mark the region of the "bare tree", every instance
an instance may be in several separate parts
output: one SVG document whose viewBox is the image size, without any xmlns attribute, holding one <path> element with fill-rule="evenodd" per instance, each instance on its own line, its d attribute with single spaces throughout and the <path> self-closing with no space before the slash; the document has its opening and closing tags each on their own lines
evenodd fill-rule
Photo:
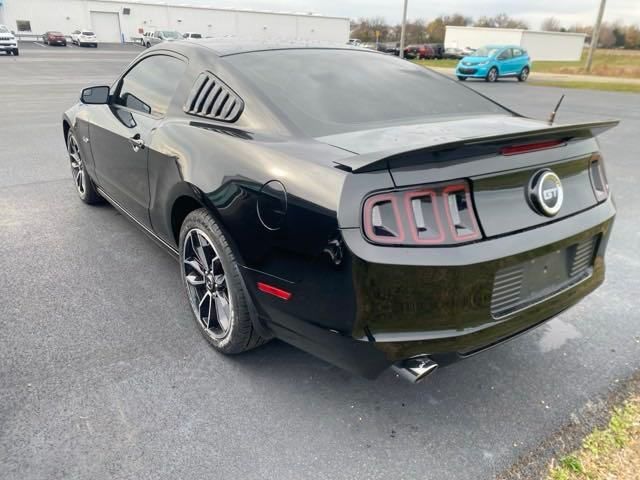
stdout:
<svg viewBox="0 0 640 480">
<path fill-rule="evenodd" d="M 608 23 L 602 23 L 598 40 L 598 46 L 605 48 L 610 48 L 616 45 L 616 38 L 613 27 Z"/>
<path fill-rule="evenodd" d="M 541 30 L 555 32 L 562 31 L 563 29 L 559 21 L 559 20 L 552 16 L 543 20 L 541 24 Z"/>
<path fill-rule="evenodd" d="M 501 13 L 493 17 L 488 17 L 484 16 L 479 18 L 474 25 L 478 27 L 499 28 L 528 29 L 529 28 L 527 23 L 521 20 L 513 18 L 509 16 L 505 13 Z"/>
<path fill-rule="evenodd" d="M 438 17 L 426 25 L 426 30 L 429 42 L 434 43 L 444 43 L 446 28 L 447 25 L 458 26 L 466 26 L 472 24 L 472 19 L 456 12 L 455 14 L 449 16 L 447 15 Z"/>
<path fill-rule="evenodd" d="M 640 26 L 636 25 L 631 25 L 626 28 L 625 35 L 625 48 L 635 49 L 636 48 L 640 48 Z"/>
</svg>

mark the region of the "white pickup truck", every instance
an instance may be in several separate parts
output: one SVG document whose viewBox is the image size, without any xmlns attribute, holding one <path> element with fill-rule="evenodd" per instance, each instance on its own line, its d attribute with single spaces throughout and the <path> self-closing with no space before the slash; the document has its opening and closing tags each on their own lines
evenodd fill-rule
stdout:
<svg viewBox="0 0 640 480">
<path fill-rule="evenodd" d="M 0 25 L 0 51 L 3 51 L 7 54 L 12 54 L 18 57 L 19 51 L 18 44 L 14 34 L 4 25 Z"/>
<path fill-rule="evenodd" d="M 147 48 L 162 42 L 167 41 L 172 41 L 181 40 L 182 36 L 179 32 L 170 30 L 157 30 L 144 33 L 142 40 L 143 45 L 147 47 Z"/>
</svg>

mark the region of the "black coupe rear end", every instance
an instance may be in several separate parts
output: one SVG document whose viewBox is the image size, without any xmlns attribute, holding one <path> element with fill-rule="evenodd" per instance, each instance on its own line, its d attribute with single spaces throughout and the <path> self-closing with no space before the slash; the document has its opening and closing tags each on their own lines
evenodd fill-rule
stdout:
<svg viewBox="0 0 640 480">
<path fill-rule="evenodd" d="M 90 99 L 66 113 L 65 126 L 74 176 L 81 198 L 87 202 L 87 188 L 110 201 L 179 258 L 194 316 L 205 337 L 220 351 L 234 353 L 252 348 L 273 335 L 342 367 L 371 378 L 391 366 L 415 382 L 442 365 L 476 353 L 543 323 L 584 298 L 604 281 L 604 254 L 615 213 L 595 135 L 617 122 L 554 125 L 522 117 L 450 79 L 395 58 L 361 49 L 223 44 L 205 41 L 197 43 L 179 42 L 147 50 L 99 102 Z M 132 149 L 130 165 L 113 158 L 114 139 L 123 137 Z M 152 93 L 155 83 L 169 83 L 161 57 L 169 58 L 175 82 Z M 155 109 L 164 102 L 166 110 L 154 118 Z"/>
</svg>

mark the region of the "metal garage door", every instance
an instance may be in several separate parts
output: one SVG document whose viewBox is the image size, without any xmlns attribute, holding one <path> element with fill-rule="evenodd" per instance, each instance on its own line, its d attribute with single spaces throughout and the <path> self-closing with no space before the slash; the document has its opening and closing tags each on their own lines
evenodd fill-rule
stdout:
<svg viewBox="0 0 640 480">
<path fill-rule="evenodd" d="M 91 21 L 91 26 L 97 37 L 98 42 L 110 42 L 121 43 L 121 33 L 118 13 L 106 12 L 100 12 L 90 11 Z"/>
</svg>

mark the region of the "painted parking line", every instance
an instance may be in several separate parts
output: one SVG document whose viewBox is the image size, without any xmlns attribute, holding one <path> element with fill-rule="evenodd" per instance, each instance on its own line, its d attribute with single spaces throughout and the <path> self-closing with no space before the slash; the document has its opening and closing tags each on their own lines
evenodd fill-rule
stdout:
<svg viewBox="0 0 640 480">
<path fill-rule="evenodd" d="M 44 44 L 39 42 L 33 41 L 35 42 L 31 42 L 34 44 L 39 46 L 43 48 L 48 48 L 47 45 Z"/>
</svg>

